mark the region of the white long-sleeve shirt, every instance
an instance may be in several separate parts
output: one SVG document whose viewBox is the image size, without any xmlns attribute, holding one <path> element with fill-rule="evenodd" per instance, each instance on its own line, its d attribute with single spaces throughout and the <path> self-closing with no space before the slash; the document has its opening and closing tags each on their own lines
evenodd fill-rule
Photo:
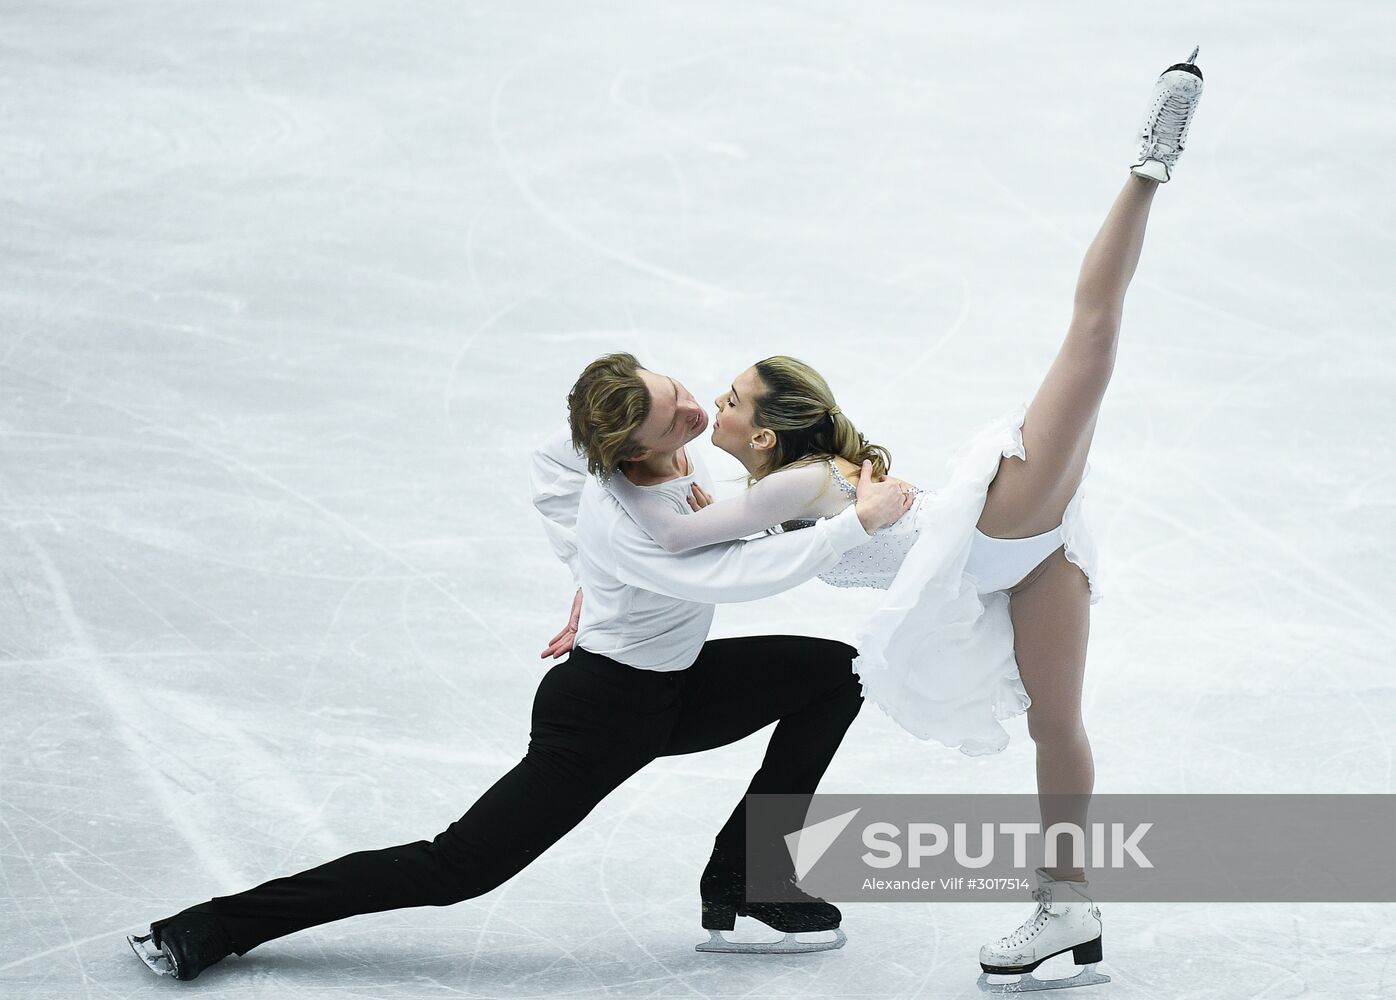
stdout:
<svg viewBox="0 0 1396 1000">
<path fill-rule="evenodd" d="M 723 543 L 671 554 L 639 528 L 608 489 L 586 472 L 585 458 L 575 451 L 565 430 L 552 437 L 531 456 L 530 477 L 534 505 L 544 517 L 548 538 L 556 554 L 567 564 L 584 595 L 576 645 L 634 667 L 655 670 L 681 670 L 692 665 L 708 635 L 716 604 L 756 600 L 784 591 L 832 567 L 845 552 L 869 540 L 853 506 L 805 531 Z M 687 449 L 690 474 L 653 486 L 635 487 L 663 497 L 679 511 L 689 512 L 686 499 L 694 481 L 710 492 L 713 483 L 696 449 Z"/>
</svg>

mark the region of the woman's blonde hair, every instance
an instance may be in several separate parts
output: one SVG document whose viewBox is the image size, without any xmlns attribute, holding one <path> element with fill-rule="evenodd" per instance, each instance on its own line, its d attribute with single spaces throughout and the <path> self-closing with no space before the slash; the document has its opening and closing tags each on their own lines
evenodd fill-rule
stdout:
<svg viewBox="0 0 1396 1000">
<path fill-rule="evenodd" d="M 837 405 L 825 379 L 808 364 L 789 356 L 774 356 L 756 363 L 754 367 L 766 390 L 753 398 L 753 427 L 771 429 L 776 434 L 776 444 L 761 475 L 748 477 L 749 483 L 786 467 L 815 459 L 841 457 L 859 466 L 865 460 L 871 460 L 875 477 L 887 476 L 891 464 L 890 451 L 868 441 Z"/>
</svg>

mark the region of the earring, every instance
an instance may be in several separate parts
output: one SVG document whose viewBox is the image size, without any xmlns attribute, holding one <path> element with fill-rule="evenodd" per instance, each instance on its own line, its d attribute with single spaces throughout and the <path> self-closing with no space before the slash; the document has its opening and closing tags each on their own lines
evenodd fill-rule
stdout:
<svg viewBox="0 0 1396 1000">
<path fill-rule="evenodd" d="M 754 449 L 756 446 L 754 442 L 749 442 L 748 445 L 749 448 Z"/>
</svg>

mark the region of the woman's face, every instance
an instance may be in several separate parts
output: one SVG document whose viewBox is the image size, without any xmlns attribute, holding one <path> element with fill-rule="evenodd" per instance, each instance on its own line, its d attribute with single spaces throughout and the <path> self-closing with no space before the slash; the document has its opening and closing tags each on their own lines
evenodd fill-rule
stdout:
<svg viewBox="0 0 1396 1000">
<path fill-rule="evenodd" d="M 717 396 L 715 400 L 717 411 L 713 424 L 711 439 L 714 445 L 740 459 L 747 457 L 748 447 L 757 436 L 759 429 L 753 425 L 754 399 L 765 392 L 765 386 L 755 368 L 751 367 L 736 376 L 729 388 Z"/>
</svg>

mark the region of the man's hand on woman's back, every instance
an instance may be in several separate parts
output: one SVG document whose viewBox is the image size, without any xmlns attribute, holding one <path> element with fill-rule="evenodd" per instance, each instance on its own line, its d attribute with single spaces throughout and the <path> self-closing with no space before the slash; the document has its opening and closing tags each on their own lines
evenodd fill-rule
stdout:
<svg viewBox="0 0 1396 1000">
<path fill-rule="evenodd" d="M 866 532 L 871 533 L 896 522 L 911 506 L 915 496 L 900 481 L 887 478 L 874 484 L 872 477 L 872 463 L 864 460 L 857 486 L 856 505 L 860 522 Z"/>
</svg>

